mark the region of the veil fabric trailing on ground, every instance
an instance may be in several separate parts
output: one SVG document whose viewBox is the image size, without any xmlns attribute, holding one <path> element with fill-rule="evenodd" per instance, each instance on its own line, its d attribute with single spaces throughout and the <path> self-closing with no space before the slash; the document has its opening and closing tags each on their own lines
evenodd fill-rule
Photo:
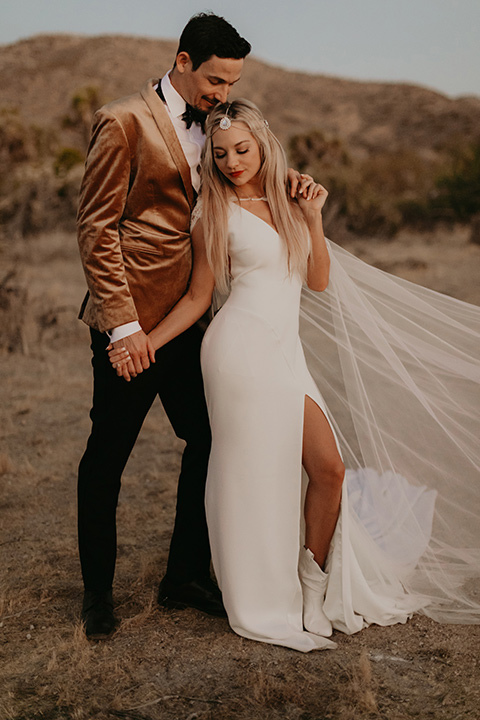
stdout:
<svg viewBox="0 0 480 720">
<path fill-rule="evenodd" d="M 300 314 L 300 334 L 309 368 L 329 408 L 347 470 L 346 483 L 351 507 L 393 565 L 407 591 L 425 597 L 424 613 L 438 621 L 452 623 L 480 623 L 480 308 L 419 286 L 370 266 L 336 245 L 330 242 L 331 270 L 329 286 L 322 294 L 303 289 Z"/>
</svg>

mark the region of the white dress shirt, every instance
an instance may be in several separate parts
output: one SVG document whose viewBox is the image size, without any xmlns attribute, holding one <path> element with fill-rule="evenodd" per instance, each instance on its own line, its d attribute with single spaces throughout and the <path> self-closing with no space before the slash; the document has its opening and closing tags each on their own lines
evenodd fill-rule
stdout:
<svg viewBox="0 0 480 720">
<path fill-rule="evenodd" d="M 186 124 L 182 117 L 186 109 L 186 102 L 172 85 L 170 79 L 168 72 L 161 80 L 161 89 L 166 101 L 165 106 L 171 120 L 184 153 L 191 170 L 192 184 L 197 193 L 199 191 L 200 183 L 199 167 L 201 154 L 205 140 L 205 136 L 201 128 L 197 123 L 193 123 L 188 130 Z"/>
<path fill-rule="evenodd" d="M 165 108 L 171 120 L 185 156 L 190 168 L 193 188 L 198 192 L 200 185 L 199 165 L 201 153 L 205 140 L 205 136 L 201 128 L 197 123 L 193 123 L 188 130 L 182 116 L 186 109 L 186 102 L 173 86 L 168 73 L 161 79 L 161 87 L 165 100 Z M 112 343 L 122 339 L 142 329 L 138 321 L 133 321 L 114 328 L 109 334 Z"/>
</svg>

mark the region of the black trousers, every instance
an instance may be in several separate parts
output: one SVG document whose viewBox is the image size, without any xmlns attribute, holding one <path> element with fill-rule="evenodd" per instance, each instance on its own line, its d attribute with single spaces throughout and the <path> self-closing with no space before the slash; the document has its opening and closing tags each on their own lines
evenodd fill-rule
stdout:
<svg viewBox="0 0 480 720">
<path fill-rule="evenodd" d="M 85 453 L 80 461 L 78 483 L 78 527 L 80 559 L 85 590 L 103 591 L 112 588 L 116 558 L 116 512 L 122 473 L 147 413 L 158 394 L 176 435 L 186 441 L 178 484 L 176 515 L 166 573 L 173 582 L 187 582 L 207 576 L 210 570 L 210 554 L 204 504 L 205 484 L 211 439 L 199 359 L 202 330 L 194 326 L 156 352 L 156 363 L 128 383 L 117 375 L 110 363 L 106 350 L 109 340 L 107 335 L 91 329 L 94 379 L 93 406 L 91 412 L 92 428 Z"/>
</svg>

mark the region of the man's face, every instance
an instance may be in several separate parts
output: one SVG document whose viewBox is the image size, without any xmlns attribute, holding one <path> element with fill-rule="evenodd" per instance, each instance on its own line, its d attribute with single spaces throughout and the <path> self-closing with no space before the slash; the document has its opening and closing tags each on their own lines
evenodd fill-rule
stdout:
<svg viewBox="0 0 480 720">
<path fill-rule="evenodd" d="M 177 57 L 176 63 L 177 75 L 177 89 L 186 102 L 202 112 L 209 113 L 218 102 L 225 103 L 229 93 L 234 84 L 240 79 L 243 66 L 243 59 L 221 58 L 214 55 L 202 64 L 194 71 L 192 67 L 192 63 L 188 54 L 181 52 Z"/>
</svg>

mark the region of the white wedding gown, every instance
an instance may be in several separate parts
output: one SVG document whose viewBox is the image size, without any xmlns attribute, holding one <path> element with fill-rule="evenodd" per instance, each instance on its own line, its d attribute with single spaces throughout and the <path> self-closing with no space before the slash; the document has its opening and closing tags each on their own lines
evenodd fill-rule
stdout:
<svg viewBox="0 0 480 720">
<path fill-rule="evenodd" d="M 248 210 L 232 203 L 229 221 L 229 251 L 232 278 L 230 295 L 207 329 L 202 347 L 202 368 L 213 439 L 207 480 L 206 505 L 213 564 L 232 629 L 244 637 L 305 651 L 336 646 L 332 641 L 304 631 L 302 620 L 302 595 L 297 566 L 302 540 L 304 481 L 301 464 L 304 402 L 308 394 L 323 411 L 335 429 L 327 407 L 307 367 L 299 333 L 299 311 L 302 288 L 300 277 L 288 273 L 284 246 L 275 229 Z M 394 471 L 380 467 L 347 471 L 340 515 L 327 562 L 329 578 L 324 609 L 335 629 L 351 634 L 372 623 L 386 625 L 406 621 L 411 614 L 429 604 L 429 595 L 413 587 L 406 589 L 404 578 L 424 553 L 430 541 L 437 491 L 422 486 L 422 477 L 415 486 Z M 337 439 L 341 454 L 345 457 L 344 445 Z"/>
</svg>

